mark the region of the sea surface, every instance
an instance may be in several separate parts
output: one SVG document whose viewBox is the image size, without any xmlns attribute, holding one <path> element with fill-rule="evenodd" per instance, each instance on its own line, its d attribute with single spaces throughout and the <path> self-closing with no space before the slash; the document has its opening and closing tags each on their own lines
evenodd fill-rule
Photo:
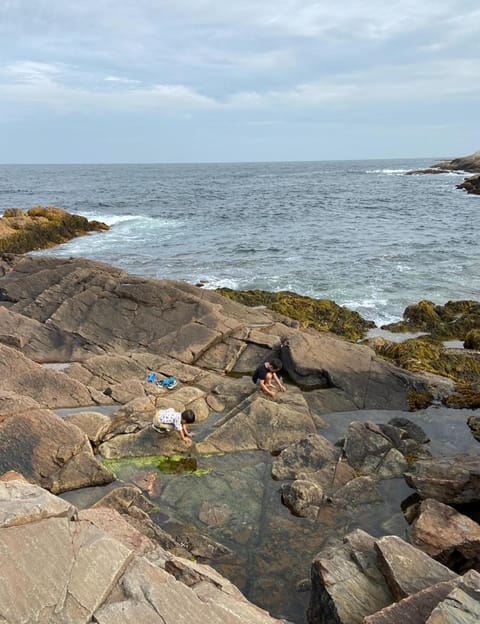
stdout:
<svg viewBox="0 0 480 624">
<path fill-rule="evenodd" d="M 82 257 L 104 261 L 136 275 L 183 280 L 210 288 L 225 286 L 236 289 L 288 290 L 309 296 L 334 300 L 380 325 L 400 319 L 406 306 L 426 298 L 441 305 L 449 300 L 480 299 L 480 198 L 455 188 L 468 173 L 405 176 L 407 171 L 425 168 L 444 157 L 424 159 L 218 164 L 0 165 L 0 212 L 9 207 L 28 209 L 36 205 L 56 206 L 111 225 L 109 232 L 94 233 L 40 253 L 51 255 Z"/>
</svg>

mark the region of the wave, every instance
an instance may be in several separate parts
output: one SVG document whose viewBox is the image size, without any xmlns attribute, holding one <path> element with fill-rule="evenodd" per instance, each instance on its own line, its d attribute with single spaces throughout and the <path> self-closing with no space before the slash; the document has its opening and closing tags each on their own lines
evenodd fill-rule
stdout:
<svg viewBox="0 0 480 624">
<path fill-rule="evenodd" d="M 371 174 L 376 174 L 381 173 L 389 175 L 402 175 L 413 170 L 409 169 L 376 169 L 374 170 L 367 170 L 366 173 Z"/>
<path fill-rule="evenodd" d="M 111 227 L 114 226 L 135 221 L 143 225 L 147 224 L 162 225 L 171 225 L 173 224 L 178 225 L 180 221 L 166 218 L 162 215 L 161 217 L 143 215 L 139 214 L 127 215 L 103 214 L 96 212 L 91 212 L 85 211 L 81 214 L 89 220 L 96 220 L 105 223 Z"/>
</svg>

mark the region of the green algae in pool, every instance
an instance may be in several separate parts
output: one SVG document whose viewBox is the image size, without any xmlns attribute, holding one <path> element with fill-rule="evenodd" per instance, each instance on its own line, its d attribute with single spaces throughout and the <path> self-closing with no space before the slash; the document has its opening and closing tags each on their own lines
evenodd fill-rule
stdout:
<svg viewBox="0 0 480 624">
<path fill-rule="evenodd" d="M 121 472 L 122 468 L 132 466 L 136 468 L 152 468 L 167 474 L 189 473 L 198 476 L 209 474 L 212 470 L 198 469 L 196 457 L 179 455 L 171 456 L 151 456 L 130 458 L 114 459 L 104 459 L 103 464 L 110 470 L 115 473 Z"/>
</svg>

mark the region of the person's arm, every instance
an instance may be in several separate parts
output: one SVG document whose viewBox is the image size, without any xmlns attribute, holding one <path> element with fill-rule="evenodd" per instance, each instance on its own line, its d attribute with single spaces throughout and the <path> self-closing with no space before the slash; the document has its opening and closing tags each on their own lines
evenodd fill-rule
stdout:
<svg viewBox="0 0 480 624">
<path fill-rule="evenodd" d="M 276 373 L 273 373 L 273 379 L 277 384 L 282 392 L 286 391 L 286 389 Z"/>
<path fill-rule="evenodd" d="M 182 427 L 179 431 L 180 436 L 183 442 L 188 445 L 192 443 L 191 437 L 191 433 L 189 433 L 186 424 L 182 423 Z"/>
</svg>

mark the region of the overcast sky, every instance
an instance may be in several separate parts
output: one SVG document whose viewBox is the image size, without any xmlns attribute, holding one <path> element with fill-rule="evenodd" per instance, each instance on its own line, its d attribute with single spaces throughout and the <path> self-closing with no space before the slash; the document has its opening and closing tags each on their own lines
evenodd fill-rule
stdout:
<svg viewBox="0 0 480 624">
<path fill-rule="evenodd" d="M 206 162 L 463 156 L 480 149 L 480 0 L 0 0 L 0 163 L 125 162 Z"/>
</svg>

